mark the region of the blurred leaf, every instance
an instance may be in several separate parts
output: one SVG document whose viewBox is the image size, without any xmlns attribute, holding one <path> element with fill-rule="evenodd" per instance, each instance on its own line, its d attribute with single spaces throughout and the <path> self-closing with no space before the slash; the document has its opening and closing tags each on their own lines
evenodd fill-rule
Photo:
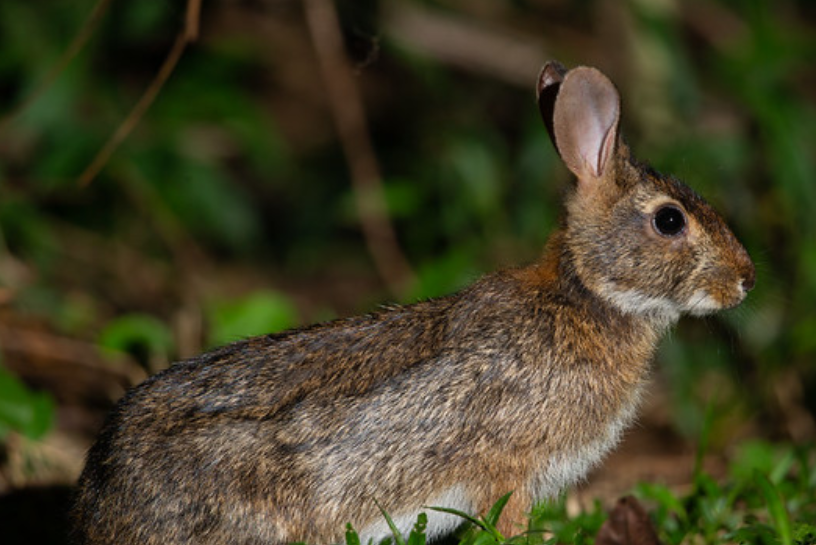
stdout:
<svg viewBox="0 0 816 545">
<path fill-rule="evenodd" d="M 102 347 L 121 352 L 130 352 L 136 349 L 144 349 L 149 354 L 156 354 L 167 355 L 172 351 L 174 344 L 172 334 L 167 325 L 152 316 L 143 314 L 129 314 L 115 319 L 108 323 L 100 333 L 98 339 L 98 344 Z"/>
<path fill-rule="evenodd" d="M 440 296 L 461 289 L 475 278 L 476 274 L 474 270 L 474 258 L 466 249 L 450 250 L 447 254 L 434 260 L 423 263 L 418 270 L 418 283 L 412 298 L 416 299 Z"/>
<path fill-rule="evenodd" d="M 794 542 L 799 545 L 811 545 L 816 544 L 816 525 L 807 523 L 794 524 L 793 537 Z"/>
<path fill-rule="evenodd" d="M 682 502 L 672 490 L 666 486 L 658 483 L 650 483 L 644 482 L 637 485 L 637 492 L 639 497 L 657 502 L 661 509 L 662 514 L 661 516 L 664 520 L 670 516 L 677 517 L 683 524 L 688 521 L 688 514 Z"/>
<path fill-rule="evenodd" d="M 0 365 L 0 441 L 11 431 L 16 431 L 34 440 L 41 437 L 52 427 L 54 415 L 54 403 L 51 397 L 43 392 L 34 392 L 28 389 L 19 379 Z"/>
<path fill-rule="evenodd" d="M 727 542 L 743 544 L 760 545 L 775 545 L 777 542 L 776 535 L 773 528 L 765 524 L 755 523 L 741 528 L 729 533 L 724 536 Z"/>
<path fill-rule="evenodd" d="M 297 310 L 291 301 L 285 296 L 279 293 L 271 291 L 258 291 L 237 300 L 225 301 L 212 304 L 207 315 L 210 326 L 209 337 L 209 344 L 213 346 L 226 344 L 244 338 L 281 331 L 295 326 L 298 322 Z"/>
<path fill-rule="evenodd" d="M 93 327 L 97 314 L 97 309 L 94 301 L 84 295 L 86 294 L 73 293 L 71 294 L 64 294 L 64 298 L 60 307 L 54 311 L 53 316 L 55 324 L 62 332 L 77 336 Z"/>
<path fill-rule="evenodd" d="M 0 201 L 0 226 L 4 240 L 12 252 L 19 257 L 32 260 L 41 270 L 48 270 L 53 262 L 57 245 L 50 225 L 47 218 L 36 209 L 28 199 L 10 194 L 5 194 Z"/>
<path fill-rule="evenodd" d="M 422 202 L 420 189 L 415 181 L 409 180 L 387 180 L 384 186 L 385 196 L 388 207 L 389 214 L 393 219 L 408 218 L 413 217 L 420 208 Z"/>
<path fill-rule="evenodd" d="M 766 475 L 772 474 L 779 459 L 779 453 L 777 448 L 768 442 L 755 440 L 756 441 L 746 441 L 741 444 L 737 450 L 736 454 L 729 465 L 730 473 L 733 478 L 742 482 L 752 482 L 757 472 Z"/>
<path fill-rule="evenodd" d="M 163 169 L 161 162 L 154 162 L 151 169 L 156 172 L 154 182 L 157 186 L 157 190 L 164 194 L 168 203 L 191 232 L 208 239 L 222 247 L 246 251 L 252 248 L 260 237 L 260 219 L 249 195 L 236 188 L 219 166 L 201 162 L 178 162 L 174 161 L 174 175 L 160 174 Z"/>
<path fill-rule="evenodd" d="M 757 471 L 754 475 L 755 480 L 761 489 L 767 503 L 768 510 L 782 545 L 793 545 L 793 539 L 790 518 L 779 491 L 773 483 L 763 474 Z"/>
<path fill-rule="evenodd" d="M 518 236 L 531 244 L 542 245 L 555 226 L 560 209 L 560 198 L 564 189 L 570 183 L 567 170 L 561 163 L 546 131 L 538 119 L 528 122 L 521 148 L 518 153 L 514 167 L 514 178 L 516 182 L 510 190 L 513 211 L 510 215 L 511 220 L 517 227 Z"/>
<path fill-rule="evenodd" d="M 171 18 L 172 3 L 158 2 L 138 2 L 117 5 L 114 15 L 119 22 L 120 38 L 129 42 L 135 42 L 155 37 L 158 29 L 162 29 Z M 183 20 L 179 18 L 175 21 L 181 26 Z"/>
<path fill-rule="evenodd" d="M 545 543 L 582 545 L 591 543 L 608 516 L 599 500 L 595 500 L 591 508 L 580 512 L 576 517 L 568 515 L 566 507 L 566 497 L 562 495 L 558 500 L 545 500 L 535 505 L 530 516 L 529 535 L 540 536 L 544 533 L 553 536 L 545 541 Z"/>
<path fill-rule="evenodd" d="M 447 159 L 453 171 L 461 183 L 457 200 L 462 201 L 485 219 L 493 217 L 500 202 L 500 170 L 495 152 L 487 147 L 488 143 L 478 140 L 464 138 L 453 143 L 447 153 Z"/>
</svg>

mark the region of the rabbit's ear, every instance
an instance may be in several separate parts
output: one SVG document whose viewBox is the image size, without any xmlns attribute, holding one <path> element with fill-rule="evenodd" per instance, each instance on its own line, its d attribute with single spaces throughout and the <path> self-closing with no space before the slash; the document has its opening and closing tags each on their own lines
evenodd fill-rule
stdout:
<svg viewBox="0 0 816 545">
<path fill-rule="evenodd" d="M 555 144 L 555 136 L 553 130 L 553 116 L 555 101 L 562 81 L 567 71 L 565 67 L 560 63 L 556 61 L 549 61 L 542 69 L 538 77 L 536 87 L 536 97 L 541 115 L 550 137 L 551 141 Z"/>
<path fill-rule="evenodd" d="M 618 92 L 610 80 L 595 68 L 579 67 L 568 72 L 561 83 L 555 102 L 553 115 L 554 141 L 560 155 L 567 166 L 577 177 L 580 184 L 590 178 L 600 178 L 606 173 L 616 146 L 620 109 L 620 100 Z"/>
</svg>

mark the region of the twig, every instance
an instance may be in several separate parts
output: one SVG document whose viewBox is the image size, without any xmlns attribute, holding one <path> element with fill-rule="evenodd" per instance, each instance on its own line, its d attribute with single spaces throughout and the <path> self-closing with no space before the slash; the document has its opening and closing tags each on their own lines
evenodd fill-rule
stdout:
<svg viewBox="0 0 816 545">
<path fill-rule="evenodd" d="M 5 116 L 0 121 L 0 133 L 4 130 L 6 125 L 37 101 L 52 84 L 84 46 L 95 30 L 111 0 L 99 0 L 72 41 L 62 54 L 58 60 L 50 69 L 33 91 Z"/>
<path fill-rule="evenodd" d="M 439 62 L 454 66 L 527 90 L 532 89 L 535 74 L 540 70 L 544 60 L 550 58 L 548 43 L 537 36 L 531 36 L 520 31 L 512 32 L 499 26 L 482 21 L 474 21 L 462 16 L 452 15 L 444 10 L 426 7 L 426 3 L 389 0 L 381 2 L 383 30 L 392 42 L 411 51 L 434 59 Z M 586 50 L 585 38 L 579 38 L 583 41 L 576 50 Z"/>
<path fill-rule="evenodd" d="M 82 368 L 101 372 L 118 378 L 128 386 L 142 381 L 145 377 L 144 371 L 126 354 L 117 354 L 115 358 L 103 358 L 97 346 L 83 341 L 34 330 L 7 326 L 0 323 L 0 347 L 5 354 L 23 355 L 28 358 L 59 362 L 72 365 L 76 369 Z M 9 357 L 6 365 L 14 369 L 13 358 Z M 31 371 L 32 365 L 26 366 Z"/>
<path fill-rule="evenodd" d="M 364 110 L 359 91 L 355 83 L 350 65 L 345 53 L 337 14 L 332 0 L 305 0 L 305 11 L 309 29 L 338 134 L 350 171 L 354 195 L 366 244 L 380 275 L 394 295 L 405 295 L 408 289 L 414 282 L 414 274 L 397 241 L 396 235 L 388 217 L 380 171 L 367 130 Z"/>
<path fill-rule="evenodd" d="M 174 70 L 186 47 L 198 37 L 199 29 L 201 0 L 188 0 L 184 27 L 177 37 L 164 62 L 155 77 L 131 111 L 78 179 L 79 185 L 86 186 L 94 179 L 109 160 L 112 155 L 140 121 Z"/>
</svg>

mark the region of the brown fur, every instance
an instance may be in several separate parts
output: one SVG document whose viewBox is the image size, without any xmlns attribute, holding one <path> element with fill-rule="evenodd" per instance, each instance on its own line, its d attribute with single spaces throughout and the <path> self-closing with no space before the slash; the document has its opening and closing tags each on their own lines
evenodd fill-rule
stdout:
<svg viewBox="0 0 816 545">
<path fill-rule="evenodd" d="M 561 90 L 540 95 L 556 104 L 542 106 L 542 112 L 556 110 L 556 145 L 579 179 L 569 196 L 563 227 L 552 235 L 543 258 L 536 265 L 492 273 L 456 295 L 240 342 L 174 365 L 127 393 L 111 415 L 87 458 L 74 515 L 80 544 L 278 544 L 295 541 L 323 544 L 341 542 L 345 522 L 378 538 L 380 517 L 375 499 L 404 525 L 427 503 L 444 500 L 473 513 L 485 512 L 503 493 L 514 491 L 499 528 L 508 534 L 523 530 L 525 512 L 535 500 L 554 494 L 577 479 L 615 443 L 623 426 L 631 419 L 659 337 L 702 290 L 723 309 L 739 303 L 753 283 L 753 267 L 744 250 L 716 214 L 687 187 L 633 162 L 617 135 L 617 110 L 602 118 L 614 120 L 610 156 L 596 153 L 600 145 L 584 145 L 583 133 L 571 136 L 578 149 L 558 141 L 574 113 L 554 96 L 583 100 L 576 84 L 615 98 L 602 75 L 587 69 L 554 72 Z M 690 217 L 687 233 L 672 240 L 653 232 L 648 208 L 658 200 L 677 202 Z M 604 99 L 597 108 L 614 107 L 614 100 Z M 588 151 L 591 174 L 581 169 Z"/>
</svg>

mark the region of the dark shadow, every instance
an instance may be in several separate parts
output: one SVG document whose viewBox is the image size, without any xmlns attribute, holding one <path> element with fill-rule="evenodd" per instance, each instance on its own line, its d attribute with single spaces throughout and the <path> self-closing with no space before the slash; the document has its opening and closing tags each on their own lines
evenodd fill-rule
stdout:
<svg viewBox="0 0 816 545">
<path fill-rule="evenodd" d="M 0 542 L 4 545 L 68 545 L 68 512 L 74 488 L 67 486 L 49 486 L 24 488 L 0 495 Z"/>
</svg>

